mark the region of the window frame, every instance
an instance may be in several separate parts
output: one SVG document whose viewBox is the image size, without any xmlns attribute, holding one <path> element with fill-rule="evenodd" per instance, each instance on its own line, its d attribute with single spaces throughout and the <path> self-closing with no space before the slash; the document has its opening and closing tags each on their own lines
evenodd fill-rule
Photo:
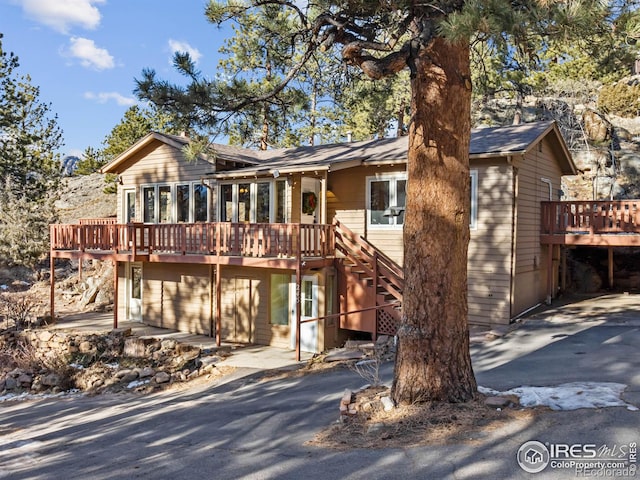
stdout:
<svg viewBox="0 0 640 480">
<path fill-rule="evenodd" d="M 372 182 L 381 181 L 387 181 L 394 182 L 395 187 L 389 189 L 390 193 L 390 206 L 399 206 L 392 203 L 391 192 L 393 192 L 393 196 L 397 197 L 397 181 L 407 181 L 407 176 L 406 172 L 398 172 L 394 173 L 384 173 L 366 177 L 366 224 L 368 229 L 380 229 L 384 230 L 391 229 L 402 229 L 403 224 L 397 224 L 397 217 L 392 217 L 395 223 L 385 224 L 371 224 L 371 186 Z M 477 230 L 478 226 L 478 178 L 479 176 L 478 169 L 470 169 L 469 173 L 470 183 L 470 201 L 469 224 L 470 230 Z"/>
<path fill-rule="evenodd" d="M 152 224 L 203 223 L 203 221 L 196 222 L 195 188 L 197 184 L 204 187 L 206 207 L 206 222 L 210 222 L 210 187 L 198 181 L 185 181 L 180 182 L 144 184 L 140 185 L 140 193 L 142 201 L 142 210 L 141 215 L 143 223 Z M 178 221 L 178 188 L 188 186 L 188 221 Z M 165 187 L 169 187 L 169 219 L 165 222 L 160 222 L 160 215 L 161 211 L 160 200 L 160 190 Z M 145 193 L 147 190 L 152 191 L 154 204 L 152 215 L 152 221 L 147 221 L 147 205 Z"/>
<path fill-rule="evenodd" d="M 478 224 L 478 169 L 470 169 L 470 211 L 469 226 L 470 230 L 477 230 Z"/>
<path fill-rule="evenodd" d="M 403 228 L 404 220 L 403 214 L 403 223 L 397 223 L 398 216 L 389 217 L 394 221 L 392 223 L 384 224 L 372 223 L 372 210 L 371 205 L 372 183 L 377 182 L 389 182 L 389 206 L 397 206 L 397 195 L 397 181 L 407 181 L 407 176 L 406 172 L 389 172 L 366 177 L 366 223 L 368 229 L 399 230 Z M 405 184 L 405 197 L 406 195 L 406 182 Z"/>
<path fill-rule="evenodd" d="M 290 274 L 284 273 L 273 273 L 270 275 L 269 308 L 269 323 L 271 326 L 290 327 L 291 300 L 290 296 L 291 284 L 291 278 Z M 282 288 L 283 284 L 285 286 L 284 290 L 284 294 L 282 299 L 283 303 L 278 310 L 284 310 L 276 312 L 274 299 L 274 288 L 278 287 Z M 275 314 L 285 312 L 285 318 L 278 322 L 274 321 Z"/>
<path fill-rule="evenodd" d="M 288 191 L 286 180 L 272 179 L 256 179 L 251 181 L 243 180 L 221 182 L 217 184 L 219 201 L 218 204 L 218 217 L 221 221 L 232 223 L 245 223 L 245 220 L 239 221 L 240 207 L 240 192 L 239 190 L 241 185 L 249 185 L 249 223 L 257 223 L 257 214 L 259 186 L 265 184 L 269 185 L 269 204 L 268 209 L 269 221 L 260 223 L 288 223 L 288 211 L 287 204 L 290 193 Z M 278 185 L 284 185 L 283 196 L 284 205 L 283 210 L 284 217 L 282 222 L 277 222 L 278 216 L 277 206 L 278 196 Z M 226 201 L 223 197 L 223 190 L 231 186 L 231 200 L 232 204 L 231 213 L 231 218 L 226 218 Z"/>
</svg>

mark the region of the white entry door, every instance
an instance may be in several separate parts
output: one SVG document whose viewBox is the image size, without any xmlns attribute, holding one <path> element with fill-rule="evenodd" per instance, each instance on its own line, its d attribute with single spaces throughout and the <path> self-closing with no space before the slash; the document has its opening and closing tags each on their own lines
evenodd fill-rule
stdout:
<svg viewBox="0 0 640 480">
<path fill-rule="evenodd" d="M 318 318 L 318 281 L 316 276 L 302 276 L 301 289 L 301 320 Z M 300 334 L 300 349 L 305 352 L 318 353 L 318 321 L 301 323 Z M 296 286 L 295 275 L 292 278 L 292 309 L 291 348 L 295 350 L 296 334 L 296 308 L 295 286 Z"/>
<path fill-rule="evenodd" d="M 142 320 L 142 265 L 137 263 L 128 264 L 126 280 L 127 304 L 127 320 L 141 322 Z"/>
</svg>

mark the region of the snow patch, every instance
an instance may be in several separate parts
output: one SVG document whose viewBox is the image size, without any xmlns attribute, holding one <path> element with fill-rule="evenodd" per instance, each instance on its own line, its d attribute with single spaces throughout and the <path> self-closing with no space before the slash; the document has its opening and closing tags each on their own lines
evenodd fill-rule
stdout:
<svg viewBox="0 0 640 480">
<path fill-rule="evenodd" d="M 33 394 L 25 392 L 19 394 L 9 393 L 4 395 L 0 395 L 0 403 L 11 401 L 41 400 L 44 399 L 65 397 L 69 396 L 73 396 L 81 393 L 79 389 L 70 389 L 72 390 L 57 393 L 55 394 Z"/>
<path fill-rule="evenodd" d="M 127 384 L 126 388 L 129 389 L 135 388 L 149 383 L 151 381 L 147 379 L 148 380 L 137 380 L 133 381 L 128 384 Z"/>
<path fill-rule="evenodd" d="M 628 386 L 624 384 L 605 382 L 573 382 L 550 387 L 521 386 L 504 392 L 500 392 L 489 388 L 479 386 L 478 391 L 486 395 L 501 396 L 515 395 L 519 397 L 521 405 L 525 407 L 547 406 L 553 410 L 574 410 L 582 408 L 592 408 L 615 407 L 623 406 L 632 411 L 638 410 L 638 408 L 623 401 L 620 396 Z"/>
</svg>

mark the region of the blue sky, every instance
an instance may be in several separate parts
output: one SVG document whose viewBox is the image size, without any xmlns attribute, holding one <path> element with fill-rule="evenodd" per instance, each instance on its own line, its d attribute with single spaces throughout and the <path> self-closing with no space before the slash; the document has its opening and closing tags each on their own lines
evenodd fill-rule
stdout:
<svg viewBox="0 0 640 480">
<path fill-rule="evenodd" d="M 181 81 L 170 63 L 174 51 L 189 51 L 201 70 L 209 76 L 214 76 L 218 58 L 218 51 L 228 33 L 209 23 L 204 16 L 206 0 L 0 0 L 0 32 L 4 34 L 1 45 L 5 51 L 13 51 L 20 59 L 19 73 L 31 75 L 32 84 L 40 87 L 40 101 L 50 103 L 63 131 L 65 145 L 59 152 L 63 154 L 80 154 L 88 145 L 99 149 L 105 137 L 121 119 L 125 111 L 137 101 L 133 93 L 136 78 L 140 78 L 142 70 L 147 67 L 155 69 L 159 77 L 173 81 Z"/>
</svg>

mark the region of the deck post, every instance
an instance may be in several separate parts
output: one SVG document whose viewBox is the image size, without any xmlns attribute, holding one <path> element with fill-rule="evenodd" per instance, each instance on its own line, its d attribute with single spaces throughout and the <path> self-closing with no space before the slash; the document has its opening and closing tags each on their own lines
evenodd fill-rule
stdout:
<svg viewBox="0 0 640 480">
<path fill-rule="evenodd" d="M 614 286 L 614 273 L 613 252 L 613 247 L 608 247 L 608 284 L 611 290 Z"/>
<path fill-rule="evenodd" d="M 560 247 L 561 257 L 561 267 L 562 271 L 561 284 L 561 288 L 564 293 L 566 291 L 567 275 L 567 254 L 566 247 Z"/>
<path fill-rule="evenodd" d="M 50 322 L 53 323 L 55 322 L 55 259 L 53 256 L 53 250 L 50 253 Z"/>
<path fill-rule="evenodd" d="M 114 284 L 114 308 L 113 325 L 113 329 L 118 329 L 118 312 L 119 308 L 118 299 L 119 295 L 118 288 L 118 261 L 113 259 L 113 266 L 114 274 L 113 272 Z"/>
<path fill-rule="evenodd" d="M 209 337 L 214 337 L 215 319 L 215 290 L 214 269 L 212 264 L 209 264 Z"/>
<path fill-rule="evenodd" d="M 218 347 L 221 346 L 221 285 L 221 265 L 218 257 L 218 261 L 216 265 L 216 278 L 215 282 L 216 296 L 216 306 L 215 310 L 216 322 L 216 344 Z"/>
<path fill-rule="evenodd" d="M 553 295 L 553 253 L 554 247 L 552 244 L 548 244 L 547 249 L 547 293 L 546 304 L 550 306 L 552 301 Z"/>
<path fill-rule="evenodd" d="M 302 268 L 301 255 L 298 251 L 298 261 L 296 267 L 296 287 L 295 291 L 296 299 L 296 318 L 295 320 L 296 324 L 295 347 L 296 357 L 296 361 L 301 361 L 301 347 L 300 343 L 301 339 L 301 296 L 302 274 Z"/>
</svg>

